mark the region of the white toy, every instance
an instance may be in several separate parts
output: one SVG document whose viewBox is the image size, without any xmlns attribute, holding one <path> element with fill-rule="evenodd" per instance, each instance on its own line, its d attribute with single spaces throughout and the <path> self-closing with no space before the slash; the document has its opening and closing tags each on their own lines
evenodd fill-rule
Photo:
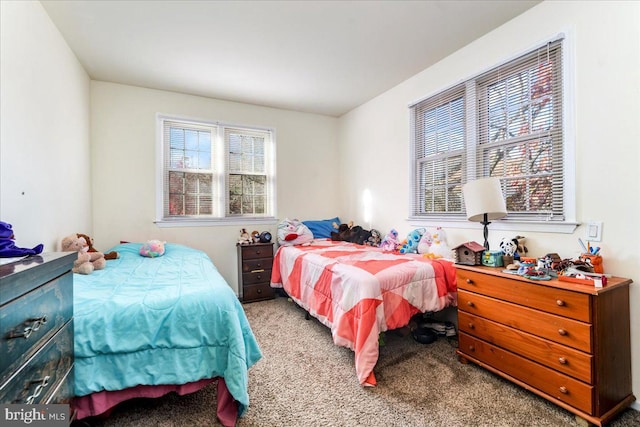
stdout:
<svg viewBox="0 0 640 427">
<path fill-rule="evenodd" d="M 419 254 L 427 254 L 429 251 L 431 244 L 432 246 L 433 240 L 432 233 L 431 233 L 427 230 L 428 231 L 424 232 L 419 241 L 417 250 Z"/>
<path fill-rule="evenodd" d="M 438 258 L 453 259 L 452 252 L 446 241 L 446 232 L 440 227 L 438 227 L 432 235 L 433 241 L 426 255 L 431 258 Z"/>
</svg>

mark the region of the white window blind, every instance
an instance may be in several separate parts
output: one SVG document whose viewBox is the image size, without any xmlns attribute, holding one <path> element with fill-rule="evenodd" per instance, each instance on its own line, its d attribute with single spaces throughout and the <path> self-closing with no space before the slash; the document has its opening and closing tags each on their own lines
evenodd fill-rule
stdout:
<svg viewBox="0 0 640 427">
<path fill-rule="evenodd" d="M 446 219 L 465 218 L 461 187 L 469 180 L 490 176 L 500 178 L 507 204 L 508 218 L 529 221 L 564 221 L 564 187 L 562 45 L 562 40 L 556 40 L 411 106 L 412 128 L 412 151 L 413 169 L 411 217 L 415 219 Z"/>
<path fill-rule="evenodd" d="M 162 176 L 161 201 L 161 221 L 179 221 L 222 220 L 231 218 L 254 219 L 275 218 L 274 134 L 273 130 L 234 126 L 218 123 L 210 123 L 163 117 L 159 117 L 161 131 L 162 157 L 160 168 Z"/>
</svg>

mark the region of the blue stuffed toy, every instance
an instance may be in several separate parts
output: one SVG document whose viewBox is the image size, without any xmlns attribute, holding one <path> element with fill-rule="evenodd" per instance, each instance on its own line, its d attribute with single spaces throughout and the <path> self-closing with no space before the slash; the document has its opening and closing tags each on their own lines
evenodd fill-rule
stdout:
<svg viewBox="0 0 640 427">
<path fill-rule="evenodd" d="M 417 253 L 418 246 L 422 235 L 426 232 L 426 228 L 417 228 L 409 233 L 407 236 L 407 243 L 403 244 L 399 251 L 401 254 L 412 253 Z"/>
</svg>

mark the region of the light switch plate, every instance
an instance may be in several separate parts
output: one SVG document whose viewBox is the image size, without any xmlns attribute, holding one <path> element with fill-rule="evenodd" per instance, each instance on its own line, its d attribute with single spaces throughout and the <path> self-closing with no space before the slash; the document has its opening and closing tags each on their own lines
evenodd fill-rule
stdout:
<svg viewBox="0 0 640 427">
<path fill-rule="evenodd" d="M 600 242 L 602 238 L 602 228 L 603 224 L 602 221 L 590 221 L 586 223 L 585 238 L 588 241 L 596 242 Z"/>
</svg>

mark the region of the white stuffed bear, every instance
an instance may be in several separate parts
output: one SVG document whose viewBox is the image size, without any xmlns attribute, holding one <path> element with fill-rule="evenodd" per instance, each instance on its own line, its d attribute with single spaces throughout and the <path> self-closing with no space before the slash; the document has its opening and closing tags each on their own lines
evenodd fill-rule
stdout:
<svg viewBox="0 0 640 427">
<path fill-rule="evenodd" d="M 429 231 L 425 231 L 427 232 L 424 232 L 419 241 L 417 250 L 419 254 L 427 254 L 429 251 L 431 244 L 432 246 L 433 240 L 432 233 L 429 232 Z"/>
</svg>

